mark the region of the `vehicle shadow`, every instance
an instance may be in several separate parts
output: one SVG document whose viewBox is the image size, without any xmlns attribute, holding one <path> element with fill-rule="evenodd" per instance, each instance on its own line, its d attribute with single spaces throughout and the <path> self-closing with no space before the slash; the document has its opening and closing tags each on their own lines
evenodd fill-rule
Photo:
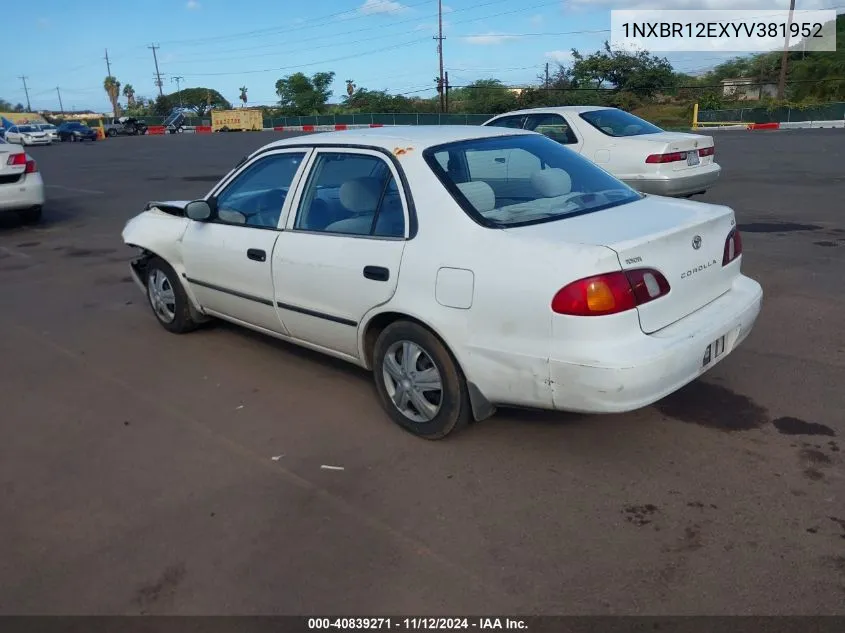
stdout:
<svg viewBox="0 0 845 633">
<path fill-rule="evenodd" d="M 54 227 L 78 218 L 83 209 L 68 201 L 48 199 L 43 208 L 43 213 L 41 221 L 33 225 L 24 224 L 17 213 L 12 211 L 0 213 L 0 235 L 11 234 L 17 231 L 21 232 Z"/>
</svg>

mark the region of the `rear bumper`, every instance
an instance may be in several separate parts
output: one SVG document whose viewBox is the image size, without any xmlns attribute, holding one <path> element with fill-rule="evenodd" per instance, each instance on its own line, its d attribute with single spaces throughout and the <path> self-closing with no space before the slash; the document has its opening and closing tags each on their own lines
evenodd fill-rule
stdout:
<svg viewBox="0 0 845 633">
<path fill-rule="evenodd" d="M 45 199 L 45 193 L 43 181 L 39 173 L 25 175 L 18 183 L 0 185 L 0 212 L 22 210 L 44 205 Z"/>
<path fill-rule="evenodd" d="M 715 163 L 710 165 L 696 169 L 691 175 L 683 171 L 656 178 L 647 177 L 639 178 L 625 178 L 626 184 L 641 192 L 656 195 L 674 197 L 703 193 L 717 181 L 721 172 L 721 167 Z"/>
<path fill-rule="evenodd" d="M 761 310 L 763 292 L 759 283 L 742 275 L 734 283 L 731 290 L 695 313 L 651 335 L 644 335 L 619 346 L 598 351 L 588 364 L 550 359 L 550 373 L 555 409 L 588 413 L 615 413 L 635 410 L 652 404 L 691 382 L 727 357 L 749 334 Z M 724 351 L 703 367 L 705 351 L 711 343 L 725 336 Z"/>
</svg>

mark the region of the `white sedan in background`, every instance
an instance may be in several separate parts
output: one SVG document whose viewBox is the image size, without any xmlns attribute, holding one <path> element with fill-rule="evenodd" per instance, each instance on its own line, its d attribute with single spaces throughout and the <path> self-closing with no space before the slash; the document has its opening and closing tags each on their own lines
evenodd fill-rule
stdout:
<svg viewBox="0 0 845 633">
<path fill-rule="evenodd" d="M 741 273 L 742 245 L 731 208 L 640 194 L 584 158 L 542 135 L 518 130 L 476 126 L 415 126 L 325 133 L 274 141 L 245 158 L 201 200 L 152 202 L 123 228 L 123 242 L 140 250 L 130 269 L 162 327 L 174 333 L 188 332 L 213 316 L 349 361 L 372 371 L 384 411 L 401 427 L 424 438 L 439 439 L 470 421 L 491 416 L 499 404 L 591 413 L 622 412 L 647 406 L 697 378 L 731 353 L 749 333 L 762 306 L 761 285 Z M 491 176 L 503 153 L 534 169 Z"/>
<path fill-rule="evenodd" d="M 36 127 L 41 131 L 46 132 L 52 143 L 53 142 L 57 142 L 59 141 L 58 137 L 57 126 L 50 124 L 37 124 L 33 126 Z"/>
<path fill-rule="evenodd" d="M 7 143 L 0 138 L 0 214 L 15 213 L 27 224 L 37 223 L 41 218 L 43 205 L 45 201 L 45 191 L 44 184 L 35 161 L 19 145 Z"/>
<path fill-rule="evenodd" d="M 531 130 L 543 134 L 581 154 L 639 191 L 662 196 L 687 197 L 706 192 L 718 179 L 722 168 L 715 162 L 715 149 L 713 136 L 666 131 L 640 118 L 617 108 L 593 106 L 566 106 L 562 107 L 536 108 L 510 112 L 487 120 L 483 125 Z"/>
<path fill-rule="evenodd" d="M 5 138 L 9 143 L 14 143 L 25 146 L 36 145 L 49 145 L 53 142 L 50 134 L 46 131 L 41 130 L 39 126 L 34 124 L 16 125 L 11 127 L 6 131 Z"/>
</svg>

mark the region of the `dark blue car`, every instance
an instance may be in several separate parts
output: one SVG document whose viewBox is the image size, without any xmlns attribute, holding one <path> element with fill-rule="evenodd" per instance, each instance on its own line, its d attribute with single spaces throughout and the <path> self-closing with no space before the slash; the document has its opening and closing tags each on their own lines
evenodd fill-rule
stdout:
<svg viewBox="0 0 845 633">
<path fill-rule="evenodd" d="M 98 136 L 95 130 L 79 122 L 65 122 L 58 126 L 57 131 L 58 138 L 62 142 L 71 141 L 69 142 L 84 141 L 96 141 Z"/>
</svg>

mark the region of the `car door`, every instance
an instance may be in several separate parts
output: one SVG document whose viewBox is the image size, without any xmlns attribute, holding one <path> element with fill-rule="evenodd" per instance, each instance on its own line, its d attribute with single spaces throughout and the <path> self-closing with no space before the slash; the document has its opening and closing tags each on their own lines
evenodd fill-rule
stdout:
<svg viewBox="0 0 845 633">
<path fill-rule="evenodd" d="M 526 119 L 524 129 L 534 131 L 543 134 L 548 137 L 576 152 L 581 153 L 584 145 L 584 139 L 577 134 L 570 123 L 565 116 L 555 113 L 539 113 L 529 115 Z"/>
<path fill-rule="evenodd" d="M 349 357 L 358 358 L 358 328 L 365 314 L 375 307 L 388 302 L 395 292 L 403 250 L 409 233 L 409 204 L 395 164 L 380 151 L 354 148 L 326 147 L 315 151 L 297 197 L 295 214 L 291 209 L 286 228 L 280 235 L 273 256 L 273 276 L 277 306 L 292 337 Z"/>
<path fill-rule="evenodd" d="M 206 197 L 213 211 L 210 221 L 190 221 L 182 240 L 183 258 L 187 281 L 199 303 L 210 313 L 278 333 L 287 333 L 273 302 L 272 253 L 292 197 L 287 195 L 297 183 L 310 153 L 302 148 L 263 153 L 245 163 L 230 175 Z"/>
<path fill-rule="evenodd" d="M 5 138 L 7 142 L 17 144 L 22 144 L 21 137 L 17 126 L 12 126 L 6 133 Z"/>
</svg>

